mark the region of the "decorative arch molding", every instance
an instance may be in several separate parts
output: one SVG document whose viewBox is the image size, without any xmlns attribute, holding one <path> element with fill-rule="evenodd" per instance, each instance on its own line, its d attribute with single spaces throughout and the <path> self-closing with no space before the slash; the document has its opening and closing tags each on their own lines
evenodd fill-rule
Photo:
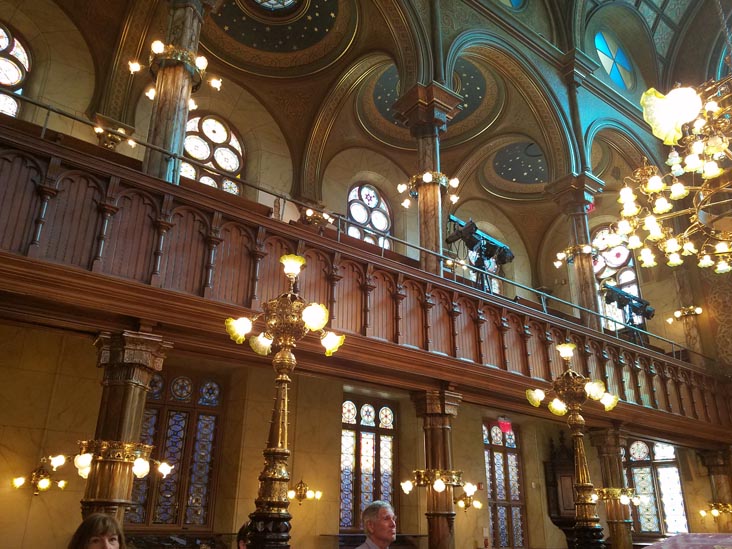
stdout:
<svg viewBox="0 0 732 549">
<path fill-rule="evenodd" d="M 408 90 L 417 83 L 428 83 L 432 78 L 432 56 L 428 37 L 419 17 L 413 2 L 404 2 L 397 0 L 373 0 L 374 4 L 381 13 L 398 47 L 396 52 L 397 56 L 396 65 L 398 69 L 402 90 Z"/>
<path fill-rule="evenodd" d="M 531 106 L 540 128 L 541 134 L 547 147 L 547 157 L 552 159 L 554 173 L 572 173 L 579 161 L 570 126 L 563 108 L 549 86 L 524 55 L 515 50 L 507 51 L 505 40 L 483 29 L 467 31 L 456 37 L 448 52 L 446 59 L 446 73 L 451 74 L 460 55 L 468 49 L 477 49 L 482 52 L 492 68 L 507 81 L 513 83 L 526 102 Z"/>
<path fill-rule="evenodd" d="M 364 56 L 355 61 L 341 76 L 323 102 L 316 117 L 306 145 L 303 161 L 302 178 L 299 191 L 294 193 L 298 198 L 311 200 L 317 202 L 321 200 L 322 190 L 319 184 L 322 178 L 323 160 L 326 144 L 333 126 L 348 97 L 368 76 L 374 68 L 390 59 L 383 53 L 376 53 Z"/>
<path fill-rule="evenodd" d="M 592 146 L 600 133 L 609 142 L 614 146 L 617 151 L 629 165 L 641 164 L 643 156 L 647 157 L 650 161 L 658 164 L 663 162 L 658 156 L 659 151 L 649 149 L 645 142 L 634 132 L 629 128 L 616 120 L 606 119 L 599 119 L 592 122 L 586 132 L 585 143 L 588 151 L 592 151 Z"/>
</svg>

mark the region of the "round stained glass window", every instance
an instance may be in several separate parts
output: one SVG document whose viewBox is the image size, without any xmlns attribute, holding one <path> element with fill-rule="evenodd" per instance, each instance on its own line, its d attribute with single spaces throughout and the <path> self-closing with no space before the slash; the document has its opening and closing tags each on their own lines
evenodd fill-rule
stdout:
<svg viewBox="0 0 732 549">
<path fill-rule="evenodd" d="M 228 139 L 228 132 L 225 126 L 221 122 L 214 118 L 208 117 L 201 124 L 203 132 L 208 139 L 215 143 L 220 144 L 225 143 Z"/>
<path fill-rule="evenodd" d="M 171 386 L 171 393 L 172 397 L 178 400 L 186 401 L 190 399 L 193 389 L 193 384 L 191 379 L 185 376 L 179 376 L 172 381 Z"/>
<path fill-rule="evenodd" d="M 196 170 L 194 166 L 186 162 L 181 162 L 180 175 L 189 179 L 195 180 L 197 177 Z"/>
<path fill-rule="evenodd" d="M 356 238 L 361 238 L 365 241 L 388 249 L 391 247 L 389 237 L 391 225 L 390 209 L 378 190 L 372 185 L 363 183 L 353 186 L 348 195 L 348 218 L 353 224 L 349 223 L 347 234 Z"/>
<path fill-rule="evenodd" d="M 519 10 L 524 6 L 525 2 L 525 0 L 500 0 L 500 3 L 509 8 L 513 10 Z"/>
<path fill-rule="evenodd" d="M 185 138 L 185 152 L 194 159 L 201 161 L 205 160 L 210 156 L 211 150 L 207 142 L 199 136 L 191 135 Z"/>
<path fill-rule="evenodd" d="M 370 404 L 364 404 L 361 408 L 360 412 L 361 416 L 361 424 L 368 426 L 375 426 L 375 408 Z"/>
<path fill-rule="evenodd" d="M 221 391 L 220 386 L 215 382 L 210 380 L 205 382 L 204 382 L 200 388 L 200 395 L 198 403 L 202 405 L 211 406 L 218 406 Z"/>
<path fill-rule="evenodd" d="M 231 194 L 239 195 L 241 191 L 240 185 L 231 180 L 230 177 L 240 177 L 244 166 L 244 153 L 240 139 L 236 137 L 229 125 L 222 119 L 213 115 L 197 116 L 190 118 L 186 125 L 186 134 L 184 149 L 186 155 L 200 162 L 205 162 L 205 166 L 213 168 L 212 170 L 197 170 L 190 165 L 181 164 L 181 175 L 187 177 L 198 180 L 206 185 L 213 186 Z M 219 172 L 230 174 L 229 179 Z"/>
<path fill-rule="evenodd" d="M 237 172 L 239 169 L 239 157 L 233 150 L 223 147 L 218 147 L 214 153 L 214 158 L 216 162 L 222 170 L 230 172 Z"/>
<path fill-rule="evenodd" d="M 0 57 L 0 84 L 7 86 L 13 86 L 19 83 L 22 79 L 23 74 L 20 68 L 16 63 L 9 59 Z"/>
<path fill-rule="evenodd" d="M 630 254 L 630 251 L 624 246 L 616 246 L 609 250 L 602 253 L 602 255 L 607 265 L 612 268 L 618 268 L 626 264 Z"/>
<path fill-rule="evenodd" d="M 11 116 L 16 116 L 19 108 L 18 102 L 11 97 L 6 95 L 0 95 L 0 113 L 2 113 Z"/>
<path fill-rule="evenodd" d="M 394 418 L 394 413 L 390 408 L 386 407 L 382 407 L 379 412 L 379 416 L 380 422 L 379 427 L 389 429 L 393 428 Z"/>
<path fill-rule="evenodd" d="M 342 423 L 355 424 L 356 422 L 357 409 L 355 403 L 349 400 L 343 402 L 342 409 Z"/>
<path fill-rule="evenodd" d="M 239 185 L 233 181 L 225 178 L 222 185 L 222 189 L 226 192 L 231 193 L 229 194 L 239 195 L 240 193 Z"/>
<path fill-rule="evenodd" d="M 649 459 L 650 452 L 648 445 L 641 441 L 636 441 L 631 444 L 629 449 L 630 459 L 632 461 L 639 461 Z"/>
<path fill-rule="evenodd" d="M 364 224 L 368 221 L 369 217 L 368 211 L 366 207 L 361 203 L 357 202 L 352 202 L 349 206 L 349 211 L 353 220 L 359 223 Z"/>
<path fill-rule="evenodd" d="M 0 24 L 0 87 L 19 95 L 21 94 L 31 66 L 30 60 L 27 50 L 8 28 Z M 12 116 L 17 116 L 21 106 L 20 101 L 11 95 L 2 94 L 0 98 L 0 112 Z"/>
<path fill-rule="evenodd" d="M 298 0 L 254 0 L 256 4 L 263 8 L 271 11 L 275 11 L 289 9 L 297 5 Z"/>
<path fill-rule="evenodd" d="M 374 210 L 371 216 L 371 220 L 374 227 L 375 228 L 380 231 L 387 231 L 389 227 L 389 221 L 388 217 L 384 211 L 380 210 Z"/>
</svg>

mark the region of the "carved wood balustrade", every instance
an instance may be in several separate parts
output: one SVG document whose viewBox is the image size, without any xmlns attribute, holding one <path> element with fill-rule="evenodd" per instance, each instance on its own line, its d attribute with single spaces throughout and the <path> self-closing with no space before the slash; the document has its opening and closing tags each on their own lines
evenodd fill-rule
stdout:
<svg viewBox="0 0 732 549">
<path fill-rule="evenodd" d="M 224 335 L 223 318 L 259 308 L 261 301 L 284 291 L 287 283 L 278 260 L 283 253 L 300 253 L 308 259 L 300 278 L 300 293 L 308 299 L 326 304 L 331 312 L 331 328 L 349 335 L 343 348 L 334 357 L 323 360 L 316 341 L 303 340 L 298 351 L 299 368 L 316 373 L 387 384 L 410 390 L 448 383 L 454 385 L 467 401 L 548 416 L 525 403 L 525 388 L 545 385 L 563 370 L 556 346 L 567 338 L 578 345 L 572 368 L 603 381 L 623 401 L 610 418 L 588 407 L 587 417 L 599 425 L 612 419 L 704 445 L 730 440 L 729 386 L 695 366 L 588 329 L 574 322 L 419 271 L 410 261 L 386 258 L 363 250 L 365 245 L 341 241 L 299 225 L 288 225 L 263 215 L 266 208 L 188 180 L 176 187 L 144 175 L 126 165 L 130 160 L 93 150 L 76 141 L 73 147 L 37 138 L 11 124 L 0 133 L 0 316 L 86 330 L 145 326 L 173 341 L 176 350 L 190 350 L 227 360 L 257 362 L 250 351 L 234 345 Z"/>
</svg>

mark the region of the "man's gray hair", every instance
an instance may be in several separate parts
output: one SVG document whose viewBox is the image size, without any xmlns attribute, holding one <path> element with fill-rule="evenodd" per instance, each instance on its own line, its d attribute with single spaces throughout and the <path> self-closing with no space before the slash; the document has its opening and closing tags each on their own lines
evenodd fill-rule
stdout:
<svg viewBox="0 0 732 549">
<path fill-rule="evenodd" d="M 367 526 L 368 522 L 376 520 L 381 509 L 386 509 L 393 514 L 394 510 L 392 506 L 389 502 L 377 500 L 366 506 L 362 512 L 362 525 L 365 532 L 368 536 L 369 532 Z"/>
</svg>

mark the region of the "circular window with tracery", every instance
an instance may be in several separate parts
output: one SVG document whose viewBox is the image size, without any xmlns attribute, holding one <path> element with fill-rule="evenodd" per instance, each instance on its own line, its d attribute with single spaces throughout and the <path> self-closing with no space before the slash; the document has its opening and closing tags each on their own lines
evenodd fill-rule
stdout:
<svg viewBox="0 0 732 549">
<path fill-rule="evenodd" d="M 17 95 L 21 95 L 31 67 L 30 57 L 27 49 L 13 34 L 8 27 L 0 23 L 0 87 Z M 0 94 L 0 112 L 16 118 L 20 109 L 20 101 L 11 95 Z"/>
<path fill-rule="evenodd" d="M 348 235 L 379 246 L 386 249 L 391 249 L 391 241 L 389 237 L 391 233 L 392 218 L 390 207 L 382 197 L 380 192 L 373 186 L 368 184 L 356 184 L 350 191 L 348 197 Z"/>
<path fill-rule="evenodd" d="M 181 176 L 198 181 L 206 185 L 237 195 L 241 195 L 241 186 L 239 180 L 244 168 L 245 152 L 240 140 L 235 133 L 225 121 L 213 115 L 192 117 L 186 125 L 186 135 L 184 143 L 184 155 L 198 164 L 182 161 L 180 171 Z M 206 167 L 215 168 L 218 172 L 206 169 Z"/>
</svg>

